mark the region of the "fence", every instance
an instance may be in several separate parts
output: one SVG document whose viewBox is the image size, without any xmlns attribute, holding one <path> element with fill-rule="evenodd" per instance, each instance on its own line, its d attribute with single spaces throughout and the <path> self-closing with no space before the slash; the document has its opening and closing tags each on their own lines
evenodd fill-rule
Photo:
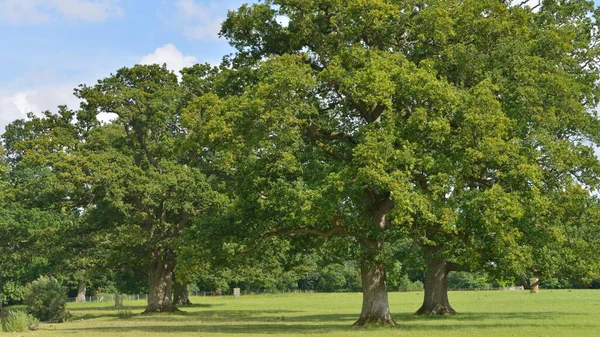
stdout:
<svg viewBox="0 0 600 337">
<path fill-rule="evenodd" d="M 314 293 L 317 291 L 311 290 L 300 290 L 278 291 L 261 290 L 255 291 L 247 291 L 241 290 L 241 295 L 277 294 L 286 293 Z M 217 296 L 233 296 L 233 293 L 226 291 L 190 291 L 188 295 L 193 296 L 204 297 Z M 513 290 L 524 290 L 522 286 L 516 287 L 494 287 L 463 289 L 453 289 L 449 291 L 490 291 Z M 115 294 L 100 294 L 96 296 L 86 296 L 86 302 L 115 302 Z M 121 295 L 123 300 L 147 300 L 147 294 L 127 295 Z M 70 302 L 75 302 L 77 297 L 71 297 L 67 299 Z M 414 292 L 423 291 L 422 289 L 421 290 L 405 291 L 399 291 L 402 292 Z M 347 292 L 349 291 L 340 290 L 339 292 Z"/>
<path fill-rule="evenodd" d="M 86 302 L 114 302 L 115 300 L 115 294 L 100 294 L 96 296 L 86 296 Z M 121 296 L 123 300 L 147 300 L 147 294 L 129 295 L 122 294 Z M 68 300 L 70 302 L 76 302 L 76 297 L 69 297 Z"/>
</svg>

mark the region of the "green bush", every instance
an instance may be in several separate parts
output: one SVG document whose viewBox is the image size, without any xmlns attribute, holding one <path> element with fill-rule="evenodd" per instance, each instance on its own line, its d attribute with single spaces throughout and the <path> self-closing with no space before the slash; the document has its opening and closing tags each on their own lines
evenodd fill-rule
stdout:
<svg viewBox="0 0 600 337">
<path fill-rule="evenodd" d="M 492 285 L 488 282 L 488 278 L 486 274 L 482 272 L 468 272 L 456 271 L 448 274 L 447 280 L 448 290 L 461 290 L 470 289 L 468 290 L 485 289 L 490 288 Z"/>
<path fill-rule="evenodd" d="M 414 281 L 415 282 L 411 281 L 408 275 L 402 275 L 398 280 L 397 285 L 397 289 L 400 291 L 422 291 L 424 286 L 422 282 L 418 280 Z"/>
<path fill-rule="evenodd" d="M 27 285 L 25 289 L 25 303 L 27 306 L 27 311 L 41 321 L 56 322 L 64 322 L 71 316 L 65 309 L 67 298 L 67 289 L 60 284 L 56 279 L 42 276 L 41 277 Z"/>
<path fill-rule="evenodd" d="M 2 289 L 2 299 L 4 304 L 19 302 L 23 301 L 24 285 L 10 280 L 3 284 Z"/>
<path fill-rule="evenodd" d="M 36 330 L 39 325 L 40 321 L 33 316 L 22 311 L 10 311 L 7 315 L 1 319 L 2 331 L 7 332 L 24 332 L 30 330 Z"/>
<path fill-rule="evenodd" d="M 331 264 L 324 267 L 320 272 L 321 276 L 316 285 L 316 290 L 326 292 L 332 292 L 338 290 L 343 289 L 346 283 L 346 279 L 344 273 L 344 266 L 340 264 Z"/>
</svg>

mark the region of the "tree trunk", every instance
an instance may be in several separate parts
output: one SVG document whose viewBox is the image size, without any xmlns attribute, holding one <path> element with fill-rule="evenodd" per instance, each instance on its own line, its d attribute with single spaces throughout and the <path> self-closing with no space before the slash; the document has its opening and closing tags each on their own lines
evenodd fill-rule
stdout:
<svg viewBox="0 0 600 337">
<path fill-rule="evenodd" d="M 190 300 L 189 299 L 188 289 L 187 288 L 188 282 L 180 282 L 176 279 L 174 283 L 174 304 L 177 305 L 188 305 L 192 304 Z"/>
<path fill-rule="evenodd" d="M 76 299 L 76 302 L 86 302 L 86 282 L 85 280 L 81 280 L 79 285 L 78 292 Z"/>
<path fill-rule="evenodd" d="M 123 299 L 122 295 L 118 292 L 115 292 L 115 306 L 123 306 Z"/>
<path fill-rule="evenodd" d="M 520 275 L 521 283 L 522 285 L 524 290 L 531 290 L 531 288 L 528 277 L 524 274 L 522 274 Z"/>
<path fill-rule="evenodd" d="M 385 325 L 395 325 L 396 323 L 391 316 L 388 300 L 385 273 L 383 266 L 379 265 L 374 265 L 364 264 L 361 268 L 361 274 L 363 294 L 362 310 L 359 320 L 354 323 L 355 326 L 361 326 L 370 324 Z"/>
<path fill-rule="evenodd" d="M 456 314 L 456 312 L 449 304 L 447 288 L 447 276 L 450 271 L 454 269 L 452 264 L 445 260 L 440 258 L 430 260 L 427 264 L 429 268 L 425 278 L 424 291 L 424 300 L 422 306 L 415 314 L 418 315 L 435 315 Z"/>
<path fill-rule="evenodd" d="M 171 299 L 172 295 L 172 276 L 174 267 L 174 263 L 169 263 L 165 262 L 165 255 L 164 251 L 155 251 L 153 254 L 153 259 L 150 264 L 149 275 L 149 284 L 148 303 L 146 309 L 143 314 L 158 312 L 172 312 L 180 310 L 173 304 Z"/>
</svg>

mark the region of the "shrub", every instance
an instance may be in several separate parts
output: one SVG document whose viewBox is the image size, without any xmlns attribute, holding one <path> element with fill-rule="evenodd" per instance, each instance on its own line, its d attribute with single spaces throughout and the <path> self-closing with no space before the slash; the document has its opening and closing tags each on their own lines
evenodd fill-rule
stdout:
<svg viewBox="0 0 600 337">
<path fill-rule="evenodd" d="M 340 264 L 331 264 L 324 267 L 320 272 L 321 276 L 316 286 L 316 290 L 326 292 L 332 292 L 338 290 L 343 289 L 346 283 L 344 272 L 344 266 Z"/>
<path fill-rule="evenodd" d="M 2 331 L 7 332 L 24 332 L 30 330 L 36 330 L 39 325 L 40 321 L 33 316 L 22 311 L 10 311 L 6 316 L 2 318 L 1 323 L 2 327 Z"/>
<path fill-rule="evenodd" d="M 449 290 L 470 289 L 468 290 L 481 289 L 486 289 L 491 287 L 491 284 L 489 284 L 487 274 L 480 272 L 468 272 L 456 271 L 448 274 L 447 283 Z"/>
<path fill-rule="evenodd" d="M 13 303 L 18 303 L 23 301 L 24 285 L 10 280 L 3 284 L 2 291 L 2 299 L 4 302 L 4 304 Z"/>
<path fill-rule="evenodd" d="M 413 282 L 413 280 L 412 282 L 408 276 L 409 275 L 402 275 L 398 281 L 397 286 L 399 291 L 422 291 L 423 289 L 423 284 L 421 281 L 417 280 Z"/>
<path fill-rule="evenodd" d="M 55 322 L 64 322 L 71 316 L 65 309 L 67 299 L 67 289 L 62 286 L 56 279 L 42 276 L 41 277 L 27 285 L 25 289 L 25 303 L 27 306 L 27 311 L 34 316 L 42 321 Z"/>
</svg>

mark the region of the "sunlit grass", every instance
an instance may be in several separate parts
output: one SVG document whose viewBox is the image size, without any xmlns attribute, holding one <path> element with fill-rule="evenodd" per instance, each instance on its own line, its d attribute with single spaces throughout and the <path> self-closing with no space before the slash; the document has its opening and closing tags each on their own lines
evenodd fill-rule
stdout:
<svg viewBox="0 0 600 337">
<path fill-rule="evenodd" d="M 147 315 L 140 315 L 146 304 L 142 301 L 124 301 L 124 307 L 114 307 L 112 303 L 71 303 L 68 308 L 74 316 L 71 322 L 60 324 L 43 324 L 38 331 L 16 334 L 2 334 L 8 336 L 156 336 L 389 336 L 515 336 L 521 337 L 600 336 L 600 314 L 598 308 L 600 301 L 600 290 L 542 290 L 538 295 L 522 291 L 450 292 L 451 305 L 461 314 L 455 316 L 435 317 L 416 317 L 411 314 L 419 308 L 423 293 L 390 293 L 390 307 L 399 326 L 391 328 L 358 328 L 350 326 L 358 318 L 361 302 L 361 293 L 320 294 L 291 294 L 244 296 L 237 300 L 227 296 L 219 297 L 193 297 L 191 306 L 182 307 L 182 313 Z M 123 315 L 130 312 L 133 316 Z"/>
</svg>

